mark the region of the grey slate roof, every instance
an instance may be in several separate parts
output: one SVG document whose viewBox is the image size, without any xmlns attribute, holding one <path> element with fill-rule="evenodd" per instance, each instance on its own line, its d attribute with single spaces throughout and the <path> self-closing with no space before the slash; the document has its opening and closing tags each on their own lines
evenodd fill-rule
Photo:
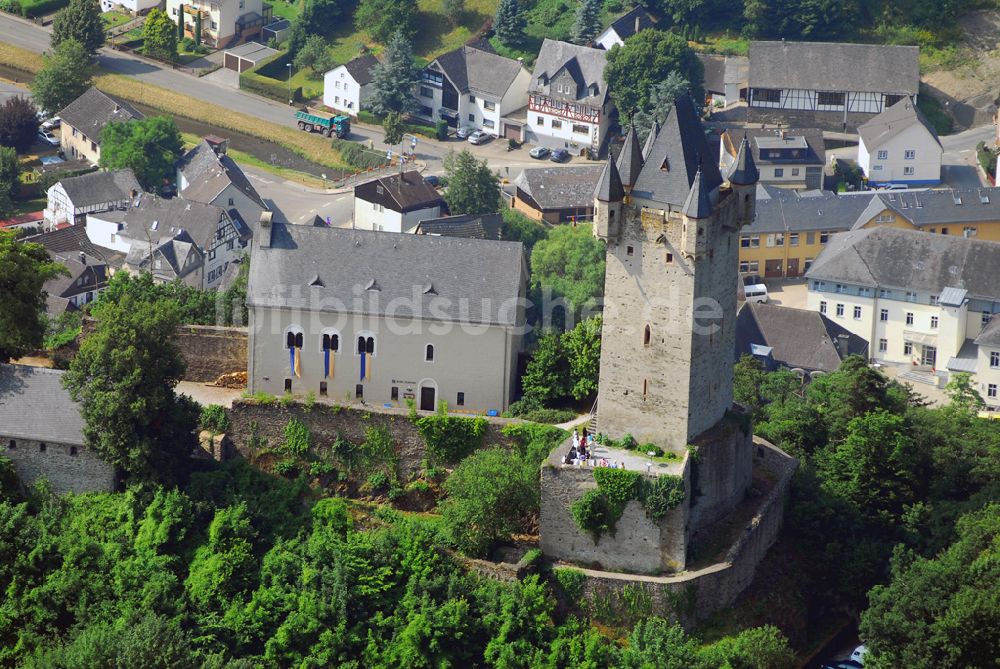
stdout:
<svg viewBox="0 0 1000 669">
<path fill-rule="evenodd" d="M 759 179 L 759 171 L 756 166 L 752 150 L 750 147 L 749 140 L 744 136 L 739 145 L 735 159 L 727 175 L 727 179 L 734 185 L 741 185 L 745 186 L 758 183 Z"/>
<path fill-rule="evenodd" d="M 686 201 L 696 174 L 700 168 L 708 192 L 716 190 L 723 182 L 716 159 L 711 155 L 702 126 L 689 96 L 683 95 L 675 101 L 651 146 L 642 169 L 632 191 L 633 197 L 649 200 L 664 206 L 681 207 Z"/>
<path fill-rule="evenodd" d="M 723 164 L 728 165 L 729 161 L 734 160 L 744 134 L 748 137 L 756 165 L 767 164 L 781 165 L 786 164 L 823 166 L 825 162 L 825 150 L 822 130 L 814 128 L 791 129 L 781 133 L 771 129 L 750 128 L 746 129 L 728 129 L 722 133 L 721 143 L 724 148 Z M 761 155 L 761 146 L 781 150 L 799 150 L 798 157 L 769 158 Z"/>
<path fill-rule="evenodd" d="M 142 189 L 130 167 L 121 170 L 109 171 L 99 171 L 65 179 L 59 182 L 62 186 L 73 205 L 78 208 L 91 206 L 129 199 L 133 193 L 141 193 Z"/>
<path fill-rule="evenodd" d="M 827 246 L 818 256 L 807 273 L 807 278 L 871 287 L 882 287 L 939 294 L 946 287 L 965 288 L 971 298 L 995 301 L 1000 299 L 1000 243 L 948 235 L 933 234 L 896 228 L 866 228 L 833 235 Z"/>
<path fill-rule="evenodd" d="M 289 308 L 407 318 L 515 326 L 518 310 L 510 307 L 523 290 L 522 243 L 514 242 L 279 224 L 273 223 L 270 248 L 253 247 L 247 302 L 252 307 Z M 309 286 L 317 274 L 324 286 Z M 367 288 L 374 284 L 377 290 Z"/>
<path fill-rule="evenodd" d="M 204 139 L 182 157 L 178 164 L 178 168 L 188 182 L 187 187 L 180 193 L 185 199 L 206 204 L 210 204 L 231 184 L 263 209 L 267 207 L 240 167 L 225 153 L 218 154 L 209 142 Z"/>
<path fill-rule="evenodd" d="M 84 422 L 79 412 L 79 408 L 61 384 L 64 371 L 20 365 L 0 364 L 0 436 L 82 446 L 84 442 L 83 432 Z"/>
<path fill-rule="evenodd" d="M 422 177 L 419 172 L 413 170 L 398 174 L 392 174 L 374 179 L 371 181 L 356 185 L 354 189 L 354 197 L 363 199 L 369 196 L 372 184 L 382 188 L 387 196 L 399 206 L 394 211 L 404 212 L 441 205 L 443 201 L 441 194 Z"/>
<path fill-rule="evenodd" d="M 974 341 L 977 346 L 983 346 L 993 348 L 1000 348 L 1000 314 L 995 314 L 981 331 Z"/>
<path fill-rule="evenodd" d="M 379 62 L 377 58 L 372 54 L 368 53 L 353 59 L 344 64 L 344 67 L 359 86 L 364 86 L 372 82 L 373 76 L 372 72 L 374 68 Z"/>
<path fill-rule="evenodd" d="M 127 210 L 95 215 L 101 219 L 124 223 L 124 228 L 120 234 L 136 241 L 151 242 L 156 245 L 176 237 L 181 230 L 186 231 L 194 242 L 204 249 L 210 246 L 224 212 L 224 208 L 178 198 L 164 199 L 146 193 L 138 199 L 138 206 L 131 206 Z"/>
<path fill-rule="evenodd" d="M 621 177 L 615 162 L 610 156 L 602 172 L 594 194 L 595 198 L 603 202 L 619 202 L 623 200 L 624 196 L 624 191 Z"/>
<path fill-rule="evenodd" d="M 144 115 L 125 101 L 117 97 L 103 92 L 92 86 L 79 97 L 64 108 L 58 114 L 63 123 L 79 130 L 91 140 L 99 142 L 101 132 L 106 125 L 111 122 L 125 122 L 136 119 L 143 119 Z"/>
<path fill-rule="evenodd" d="M 630 126 L 617 161 L 617 168 L 623 185 L 631 187 L 637 179 L 643 163 L 643 158 L 642 151 L 639 145 L 639 139 L 634 126 Z"/>
<path fill-rule="evenodd" d="M 610 26 L 623 41 L 640 31 L 649 28 L 653 28 L 655 24 L 650 16 L 642 6 L 636 6 L 636 7 L 614 21 Z M 636 28 L 637 18 L 638 20 L 638 31 Z"/>
<path fill-rule="evenodd" d="M 867 355 L 868 342 L 818 312 L 804 310 L 762 303 L 748 302 L 741 306 L 737 316 L 736 329 L 736 359 L 745 354 L 752 354 L 751 348 L 753 344 L 769 346 L 775 361 L 790 368 L 800 368 L 810 371 L 820 370 L 829 372 L 838 369 L 842 359 L 837 343 L 839 335 L 847 335 L 847 354 Z"/>
<path fill-rule="evenodd" d="M 72 225 L 28 238 L 27 241 L 41 244 L 52 254 L 61 256 L 66 255 L 75 255 L 82 251 L 89 257 L 95 258 L 115 268 L 120 267 L 125 255 L 119 251 L 93 244 L 87 235 L 85 225 Z"/>
<path fill-rule="evenodd" d="M 874 196 L 887 208 L 902 216 L 918 227 L 982 222 L 1000 220 L 1000 188 L 904 191 L 878 191 Z"/>
<path fill-rule="evenodd" d="M 515 181 L 515 185 L 529 196 L 542 210 L 585 207 L 592 207 L 596 185 L 605 166 L 598 165 L 568 167 L 525 168 Z"/>
<path fill-rule="evenodd" d="M 502 217 L 498 212 L 488 214 L 471 214 L 447 216 L 422 221 L 416 226 L 415 234 L 439 235 L 477 239 L 490 239 L 497 240 L 501 239 Z"/>
<path fill-rule="evenodd" d="M 650 152 L 653 144 L 659 132 L 660 128 L 658 121 L 654 120 L 649 133 L 643 145 L 641 154 L 644 161 L 648 158 Z"/>
<path fill-rule="evenodd" d="M 448 77 L 459 92 L 473 92 L 499 99 L 504 96 L 523 66 L 519 61 L 496 54 L 491 47 L 487 50 L 482 46 L 488 46 L 488 42 L 478 42 L 477 46 L 465 45 L 454 50 L 438 56 L 435 60 L 439 67 Z"/>
<path fill-rule="evenodd" d="M 909 128 L 916 125 L 922 125 L 940 146 L 940 141 L 933 126 L 926 118 L 917 106 L 908 98 L 904 98 L 858 127 L 858 132 L 869 151 L 881 146 L 900 133 Z"/>
<path fill-rule="evenodd" d="M 774 41 L 753 41 L 749 47 L 749 86 L 757 88 L 792 89 L 844 92 L 849 91 L 917 95 L 919 86 L 919 48 L 914 46 L 892 46 L 868 44 Z"/>
<path fill-rule="evenodd" d="M 938 298 L 939 305 L 958 307 L 963 304 L 968 293 L 967 289 L 952 287 L 946 287 L 941 292 Z"/>
<path fill-rule="evenodd" d="M 528 92 L 545 95 L 555 100 L 570 101 L 595 107 L 602 106 L 607 96 L 608 89 L 604 76 L 607 54 L 605 50 L 585 47 L 545 38 L 536 61 Z M 547 84 L 539 86 L 539 78 L 544 78 L 547 83 L 563 70 L 568 70 L 577 84 L 577 94 L 559 94 Z M 590 95 L 590 87 L 593 83 L 597 85 L 597 95 Z"/>
<path fill-rule="evenodd" d="M 725 91 L 726 57 L 720 55 L 697 53 L 696 55 L 703 65 L 704 73 L 704 88 L 706 92 L 723 94 Z"/>
<path fill-rule="evenodd" d="M 684 215 L 692 219 L 701 219 L 710 217 L 712 213 L 712 206 L 705 180 L 700 170 L 696 174 L 683 209 Z"/>
</svg>

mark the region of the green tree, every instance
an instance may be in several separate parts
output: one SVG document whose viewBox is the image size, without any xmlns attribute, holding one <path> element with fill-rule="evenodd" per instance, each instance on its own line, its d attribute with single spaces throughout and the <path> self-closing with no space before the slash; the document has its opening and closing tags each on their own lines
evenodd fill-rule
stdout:
<svg viewBox="0 0 1000 669">
<path fill-rule="evenodd" d="M 173 301 L 143 302 L 126 295 L 118 302 L 100 301 L 92 312 L 97 321 L 97 328 L 85 338 L 64 379 L 64 383 L 75 401 L 79 402 L 87 445 L 107 461 L 139 479 L 172 479 L 177 475 L 195 444 L 193 432 L 198 422 L 198 407 L 186 397 L 175 395 L 174 388 L 183 375 L 184 362 L 172 339 L 179 322 L 179 306 Z"/>
<path fill-rule="evenodd" d="M 26 96 L 14 96 L 7 99 L 0 107 L 0 146 L 13 148 L 18 153 L 24 154 L 34 144 L 39 126 L 39 122 L 34 104 Z"/>
<path fill-rule="evenodd" d="M 679 625 L 657 617 L 650 617 L 637 622 L 629 636 L 629 641 L 621 654 L 621 669 L 708 669 L 699 656 L 699 644 L 697 640 L 689 637 Z"/>
<path fill-rule="evenodd" d="M 575 327 L 562 335 L 561 341 L 568 365 L 570 384 L 569 394 L 576 400 L 582 400 L 597 394 L 600 366 L 602 317 L 598 315 L 576 323 Z"/>
<path fill-rule="evenodd" d="M 576 12 L 570 35 L 573 42 L 580 45 L 588 45 L 601 30 L 601 12 L 602 4 L 601 0 L 581 0 Z"/>
<path fill-rule="evenodd" d="M 300 16 L 305 16 L 305 26 L 308 33 L 330 37 L 343 20 L 345 12 L 351 7 L 351 3 L 347 3 L 342 0 L 307 0 Z"/>
<path fill-rule="evenodd" d="M 143 40 L 143 53 L 149 56 L 172 62 L 177 58 L 177 32 L 176 25 L 165 11 L 155 8 L 148 13 L 142 30 Z"/>
<path fill-rule="evenodd" d="M 985 402 L 973 383 L 971 374 L 964 372 L 960 372 L 952 375 L 945 388 L 945 390 L 954 406 L 965 411 L 979 411 L 985 407 Z"/>
<path fill-rule="evenodd" d="M 757 416 L 763 405 L 763 399 L 761 393 L 761 388 L 766 376 L 763 364 L 756 358 L 744 353 L 734 367 L 733 396 L 734 400 L 747 408 L 753 415 Z"/>
<path fill-rule="evenodd" d="M 310 68 L 316 71 L 321 70 L 329 62 L 328 53 L 328 47 L 325 39 L 321 35 L 313 34 L 307 37 L 305 43 L 297 52 L 294 57 L 294 64 L 296 68 L 301 69 Z"/>
<path fill-rule="evenodd" d="M 413 37 L 415 30 L 415 19 L 419 12 L 416 0 L 361 0 L 355 13 L 355 23 L 360 29 L 364 30 L 377 42 L 385 44 L 394 38 L 396 34 L 400 34 L 408 39 Z"/>
<path fill-rule="evenodd" d="M 486 159 L 479 161 L 466 148 L 458 153 L 451 152 L 444 158 L 444 167 L 448 186 L 444 197 L 452 214 L 469 214 L 492 213 L 499 211 L 501 202 L 498 175 L 490 169 Z"/>
<path fill-rule="evenodd" d="M 705 648 L 700 653 L 706 665 L 713 667 L 731 668 L 792 669 L 797 666 L 796 654 L 789 646 L 787 638 L 776 627 L 768 625 L 744 630 L 734 637 L 726 637 Z"/>
<path fill-rule="evenodd" d="M 44 335 L 44 323 L 40 317 L 45 305 L 44 283 L 48 280 L 68 273 L 63 266 L 51 260 L 45 247 L 39 244 L 17 241 L 14 231 L 0 231 L 0 284 L 3 288 L 3 297 L 0 301 L 0 363 L 7 362 L 41 346 Z M 0 155 L 4 152 L 12 149 L 0 149 Z"/>
<path fill-rule="evenodd" d="M 703 83 L 704 69 L 700 61 L 684 39 L 672 32 L 646 28 L 632 37 L 624 45 L 613 47 L 608 53 L 605 75 L 612 99 L 625 120 L 629 120 L 636 112 L 649 108 L 651 94 L 656 84 L 665 80 L 671 72 L 675 72 L 689 82 L 691 96 L 696 103 L 704 99 Z"/>
<path fill-rule="evenodd" d="M 559 333 L 553 330 L 547 330 L 539 337 L 521 380 L 523 396 L 544 404 L 551 403 L 568 395 L 571 389 L 571 385 L 569 365 Z"/>
<path fill-rule="evenodd" d="M 744 7 L 744 31 L 748 36 L 816 40 L 832 40 L 853 34 L 864 14 L 862 7 L 856 0 L 747 0 Z M 902 15 L 906 22 L 913 22 L 914 13 L 904 10 Z M 886 14 L 890 14 L 895 9 L 896 3 L 886 3 Z M 915 0 L 911 4 L 927 7 L 931 4 Z M 938 10 L 934 20 L 939 22 L 944 12 Z"/>
<path fill-rule="evenodd" d="M 5 216 L 14 210 L 14 200 L 19 191 L 20 185 L 20 161 L 16 151 L 13 147 L 0 146 L 0 214 Z"/>
<path fill-rule="evenodd" d="M 538 241 L 531 252 L 531 291 L 535 309 L 544 309 L 543 322 L 560 325 L 564 322 L 558 310 L 560 300 L 565 300 L 566 318 L 575 317 L 586 307 L 593 304 L 603 295 L 605 267 L 604 246 L 593 237 L 590 226 L 581 224 L 576 226 L 563 225 L 553 228 L 545 239 Z"/>
<path fill-rule="evenodd" d="M 152 192 L 174 177 L 174 165 L 183 153 L 183 141 L 172 117 L 157 116 L 125 122 L 111 122 L 102 130 L 100 166 L 110 170 L 131 168 L 140 184 L 147 190 Z"/>
<path fill-rule="evenodd" d="M 461 21 L 464 15 L 465 9 L 465 0 L 442 0 L 442 9 L 449 22 L 453 26 L 457 26 Z"/>
<path fill-rule="evenodd" d="M 90 56 L 95 55 L 105 42 L 105 25 L 101 15 L 101 9 L 98 0 L 70 0 L 69 4 L 55 15 L 52 25 L 51 47 L 55 48 L 67 40 L 75 40 L 81 44 Z"/>
<path fill-rule="evenodd" d="M 849 422 L 855 418 L 880 409 L 899 415 L 904 413 L 908 400 L 906 392 L 898 383 L 890 382 L 886 376 L 876 369 L 871 368 L 862 356 L 852 355 L 845 359 L 837 371 L 813 380 L 806 389 L 807 400 L 824 416 L 831 440 L 836 441 L 843 439 Z"/>
<path fill-rule="evenodd" d="M 42 109 L 49 113 L 56 113 L 85 92 L 92 85 L 90 55 L 81 43 L 73 39 L 66 39 L 53 49 L 51 54 L 43 56 L 43 66 L 36 76 L 31 88 L 34 101 Z"/>
<path fill-rule="evenodd" d="M 384 134 L 384 140 L 386 145 L 393 146 L 400 144 L 403 140 L 404 136 L 405 124 L 401 116 L 398 112 L 390 112 L 385 115 L 382 125 Z"/>
<path fill-rule="evenodd" d="M 1000 505 L 994 503 L 958 520 L 956 542 L 933 558 L 918 557 L 905 550 L 898 550 L 892 559 L 892 581 L 887 585 L 876 585 L 869 594 L 869 608 L 862 614 L 860 632 L 870 650 L 865 659 L 865 668 L 892 669 L 899 667 L 984 667 L 996 665 L 996 650 L 1000 645 L 1000 542 Z"/>
<path fill-rule="evenodd" d="M 534 220 L 514 209 L 504 207 L 501 211 L 503 220 L 501 232 L 502 239 L 509 241 L 518 241 L 522 242 L 525 254 L 529 257 L 534 246 L 539 240 L 546 238 L 549 230 L 544 224 Z"/>
<path fill-rule="evenodd" d="M 483 558 L 492 545 L 507 538 L 522 527 L 527 516 L 538 508 L 537 467 L 524 461 L 505 449 L 493 448 L 477 452 L 463 460 L 443 484 L 449 498 L 441 505 L 443 523 L 450 540 L 465 553 Z"/>
<path fill-rule="evenodd" d="M 662 125 L 675 100 L 691 90 L 690 83 L 678 72 L 670 72 L 665 79 L 654 84 L 650 92 L 647 104 L 636 110 L 632 117 L 631 122 L 635 127 L 640 140 L 644 142 L 650 133 L 654 122 Z"/>
<path fill-rule="evenodd" d="M 383 58 L 372 70 L 372 95 L 371 108 L 374 113 L 384 115 L 390 112 L 405 113 L 414 109 L 413 89 L 419 78 L 419 73 L 414 64 L 411 42 L 402 32 L 396 32 L 386 47 Z"/>
<path fill-rule="evenodd" d="M 246 503 L 241 503 L 234 506 L 218 509 L 208 529 L 208 541 L 199 548 L 192 561 L 185 587 L 191 600 L 195 606 L 203 611 L 227 609 L 234 599 L 242 596 L 255 581 L 257 574 L 257 561 L 254 551 L 255 532 L 251 524 Z"/>
<path fill-rule="evenodd" d="M 218 294 L 213 291 L 204 291 L 178 281 L 167 283 L 156 283 L 149 272 L 136 275 L 125 272 L 116 272 L 111 278 L 106 288 L 98 296 L 96 305 L 102 302 L 119 302 L 127 295 L 136 301 L 152 304 L 161 301 L 171 301 L 179 306 L 178 319 L 185 324 L 214 325 L 224 321 L 229 322 L 225 315 L 232 306 L 234 299 L 239 300 L 241 296 L 235 293 L 227 297 L 223 296 L 221 305 L 217 304 Z M 242 297 L 245 302 L 245 282 Z M 220 307 L 223 313 L 220 319 Z"/>
<path fill-rule="evenodd" d="M 499 0 L 494 17 L 493 26 L 494 33 L 501 43 L 508 46 L 514 46 L 520 43 L 524 38 L 524 31 L 526 23 L 523 10 L 518 0 Z"/>
</svg>

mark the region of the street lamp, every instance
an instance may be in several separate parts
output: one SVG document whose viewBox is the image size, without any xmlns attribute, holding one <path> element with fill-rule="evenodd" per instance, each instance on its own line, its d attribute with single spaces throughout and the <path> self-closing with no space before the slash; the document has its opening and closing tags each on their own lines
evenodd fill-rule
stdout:
<svg viewBox="0 0 1000 669">
<path fill-rule="evenodd" d="M 323 187 L 325 191 L 327 188 L 327 176 L 324 172 L 321 176 L 323 180 Z"/>
<path fill-rule="evenodd" d="M 287 63 L 288 73 L 288 91 L 289 105 L 292 105 L 293 103 L 291 88 L 292 68 L 292 62 Z"/>
</svg>

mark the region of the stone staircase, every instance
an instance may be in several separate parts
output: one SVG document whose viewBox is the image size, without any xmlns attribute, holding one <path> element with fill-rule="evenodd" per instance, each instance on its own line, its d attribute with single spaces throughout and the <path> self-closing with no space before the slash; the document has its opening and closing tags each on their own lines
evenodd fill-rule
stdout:
<svg viewBox="0 0 1000 669">
<path fill-rule="evenodd" d="M 899 374 L 898 378 L 902 380 L 929 385 L 936 387 L 943 387 L 947 378 L 944 373 L 934 371 L 914 370 L 908 370 Z"/>
<path fill-rule="evenodd" d="M 590 413 L 590 420 L 587 425 L 587 430 L 589 434 L 593 434 L 595 435 L 599 433 L 598 425 L 597 410 L 597 401 L 596 398 Z"/>
</svg>

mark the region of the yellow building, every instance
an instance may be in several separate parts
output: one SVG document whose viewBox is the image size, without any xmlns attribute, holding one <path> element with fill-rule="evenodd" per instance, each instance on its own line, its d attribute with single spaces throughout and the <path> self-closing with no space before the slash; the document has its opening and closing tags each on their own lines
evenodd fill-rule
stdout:
<svg viewBox="0 0 1000 669">
<path fill-rule="evenodd" d="M 929 233 L 970 237 L 991 241 L 1000 241 L 1000 189 L 885 191 L 837 194 L 827 191 L 811 191 L 799 193 L 772 187 L 759 187 L 756 217 L 753 224 L 744 228 L 741 235 L 740 268 L 742 272 L 759 273 L 768 278 L 793 277 L 803 275 L 834 233 L 857 229 L 889 227 L 922 231 Z"/>
</svg>

